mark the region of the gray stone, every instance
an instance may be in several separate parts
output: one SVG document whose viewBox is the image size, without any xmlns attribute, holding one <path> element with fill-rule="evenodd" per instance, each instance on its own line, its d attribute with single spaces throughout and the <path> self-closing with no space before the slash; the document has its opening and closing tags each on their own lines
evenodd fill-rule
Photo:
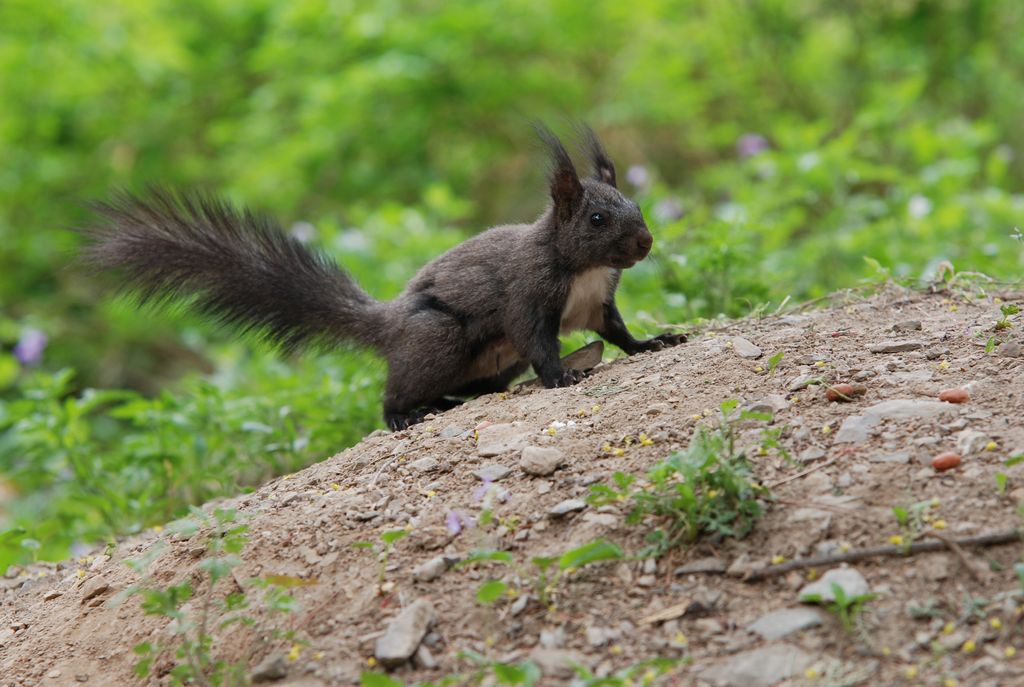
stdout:
<svg viewBox="0 0 1024 687">
<path fill-rule="evenodd" d="M 743 337 L 735 336 L 731 339 L 734 352 L 740 357 L 748 359 L 757 359 L 763 355 L 762 349 Z"/>
<path fill-rule="evenodd" d="M 816 446 L 810 446 L 802 451 L 798 456 L 798 460 L 802 462 L 810 462 L 825 457 L 826 453 L 824 449 Z"/>
<path fill-rule="evenodd" d="M 429 472 L 434 470 L 438 467 L 439 463 L 437 459 L 430 457 L 425 457 L 408 463 L 408 467 L 409 467 L 420 472 Z"/>
<path fill-rule="evenodd" d="M 449 425 L 441 430 L 440 435 L 441 438 L 457 438 L 466 434 L 468 431 L 457 425 Z"/>
<path fill-rule="evenodd" d="M 773 641 L 804 629 L 823 624 L 823 615 L 818 609 L 802 607 L 775 610 L 761 617 L 749 626 L 748 630 L 757 634 L 767 640 Z"/>
<path fill-rule="evenodd" d="M 997 351 L 998 355 L 1005 357 L 1021 357 L 1022 353 L 1022 347 L 1020 343 L 1016 341 L 1010 341 L 998 346 Z"/>
<path fill-rule="evenodd" d="M 907 321 L 897 322 L 892 326 L 892 330 L 896 332 L 918 331 L 922 330 L 922 322 L 915 320 L 905 320 Z"/>
<path fill-rule="evenodd" d="M 727 566 L 725 561 L 716 557 L 705 557 L 680 566 L 673 573 L 678 576 L 689 574 L 702 574 L 713 573 L 720 574 L 725 573 Z"/>
<path fill-rule="evenodd" d="M 556 518 L 561 517 L 573 512 L 581 511 L 587 507 L 586 502 L 578 499 L 567 499 L 557 504 L 549 510 L 549 515 Z"/>
<path fill-rule="evenodd" d="M 83 586 L 83 595 L 81 601 L 83 603 L 100 595 L 109 590 L 109 585 L 104 578 L 97 576 L 86 582 Z"/>
<path fill-rule="evenodd" d="M 939 401 L 923 400 L 895 399 L 878 403 L 866 409 L 862 415 L 849 416 L 843 422 L 834 439 L 835 443 L 858 443 L 866 441 L 876 426 L 883 420 L 932 419 L 957 413 L 957 406 Z"/>
<path fill-rule="evenodd" d="M 287 677 L 287 664 L 284 657 L 279 654 L 271 654 L 264 658 L 253 670 L 251 677 L 255 683 L 275 681 Z"/>
<path fill-rule="evenodd" d="M 578 652 L 559 649 L 535 648 L 529 655 L 530 660 L 537 664 L 544 676 L 559 679 L 570 678 L 575 675 L 575 666 L 580 665 L 586 666 L 591 663 L 587 658 Z"/>
<path fill-rule="evenodd" d="M 957 434 L 956 444 L 958 452 L 963 456 L 976 453 L 982 451 L 989 440 L 988 436 L 984 433 L 979 431 L 968 429 L 964 429 Z"/>
<path fill-rule="evenodd" d="M 519 423 L 496 424 L 485 427 L 478 432 L 477 447 L 477 453 L 482 457 L 492 457 L 508 452 L 521 450 L 527 445 L 531 432 Z"/>
<path fill-rule="evenodd" d="M 418 668 L 433 669 L 439 665 L 425 644 L 421 644 L 417 649 L 414 655 L 414 661 Z"/>
<path fill-rule="evenodd" d="M 525 473 L 534 476 L 547 476 L 553 473 L 558 467 L 564 463 L 565 458 L 563 452 L 555 448 L 545 448 L 533 446 L 527 446 L 522 451 L 519 466 Z"/>
<path fill-rule="evenodd" d="M 870 588 L 868 583 L 861 573 L 853 568 L 835 568 L 828 571 L 818 580 L 803 587 L 799 593 L 799 601 L 811 603 L 828 603 L 835 600 L 835 594 L 832 585 L 836 583 L 842 590 L 848 600 L 870 593 Z"/>
<path fill-rule="evenodd" d="M 455 559 L 450 558 L 443 556 L 436 556 L 421 564 L 413 570 L 413 578 L 418 581 L 427 582 L 436 579 L 446 572 Z"/>
<path fill-rule="evenodd" d="M 910 462 L 910 451 L 897 451 L 899 452 L 876 454 L 869 456 L 869 461 L 875 463 L 884 463 L 905 464 Z"/>
<path fill-rule="evenodd" d="M 822 383 L 820 375 L 814 374 L 803 374 L 791 379 L 787 385 L 787 390 L 794 392 L 799 391 L 811 385 L 821 384 Z"/>
<path fill-rule="evenodd" d="M 384 634 L 376 640 L 375 657 L 384 667 L 395 667 L 404 663 L 414 654 L 428 630 L 436 621 L 436 612 L 431 603 L 425 599 L 417 599 L 398 614 L 389 624 Z"/>
<path fill-rule="evenodd" d="M 870 346 L 869 349 L 871 353 L 892 353 L 905 352 L 914 350 L 918 350 L 925 347 L 925 342 L 919 341 L 885 341 Z"/>
<path fill-rule="evenodd" d="M 811 655 L 796 647 L 784 643 L 770 645 L 732 655 L 715 663 L 700 673 L 702 679 L 724 687 L 771 687 L 779 682 L 802 672 L 813 663 L 814 659 Z"/>
<path fill-rule="evenodd" d="M 499 464 L 487 464 L 478 469 L 473 472 L 474 476 L 483 481 L 488 482 L 493 482 L 498 481 L 509 475 L 513 471 L 510 467 Z"/>
</svg>

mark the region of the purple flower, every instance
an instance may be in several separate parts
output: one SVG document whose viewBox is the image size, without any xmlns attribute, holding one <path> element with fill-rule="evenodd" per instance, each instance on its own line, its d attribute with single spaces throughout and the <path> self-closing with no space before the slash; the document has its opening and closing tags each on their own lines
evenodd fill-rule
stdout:
<svg viewBox="0 0 1024 687">
<path fill-rule="evenodd" d="M 653 208 L 652 213 L 656 220 L 662 223 L 672 222 L 681 219 L 686 212 L 680 199 L 670 196 L 657 202 Z"/>
<path fill-rule="evenodd" d="M 462 522 L 458 513 L 454 511 L 448 511 L 445 518 L 446 528 L 450 535 L 455 536 L 459 534 L 462 530 Z"/>
<path fill-rule="evenodd" d="M 632 165 L 627 169 L 626 178 L 629 184 L 638 189 L 643 189 L 647 187 L 650 180 L 650 176 L 646 167 L 639 165 Z"/>
<path fill-rule="evenodd" d="M 746 159 L 755 156 L 768 149 L 769 144 L 766 138 L 760 134 L 752 133 L 748 133 L 740 137 L 736 145 L 737 153 L 741 158 Z"/>
<path fill-rule="evenodd" d="M 25 330 L 14 348 L 14 354 L 17 360 L 24 366 L 34 366 L 40 363 L 42 359 L 42 355 L 48 340 L 46 334 L 39 330 L 30 328 Z"/>
<path fill-rule="evenodd" d="M 474 491 L 473 500 L 476 503 L 482 502 L 489 490 L 492 484 L 491 480 L 486 478 L 482 480 L 482 484 Z"/>
</svg>

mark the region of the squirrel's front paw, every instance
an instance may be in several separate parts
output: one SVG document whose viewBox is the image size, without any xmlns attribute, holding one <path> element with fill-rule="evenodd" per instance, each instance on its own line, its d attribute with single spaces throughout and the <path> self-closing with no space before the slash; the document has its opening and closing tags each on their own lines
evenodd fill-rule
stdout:
<svg viewBox="0 0 1024 687">
<path fill-rule="evenodd" d="M 626 352 L 630 355 L 641 352 L 650 351 L 659 351 L 665 348 L 678 345 L 687 341 L 687 336 L 684 334 L 673 334 L 667 333 L 642 341 L 638 341 L 634 347 Z"/>
<path fill-rule="evenodd" d="M 547 388 L 565 387 L 574 385 L 581 381 L 585 376 L 584 372 L 570 368 L 562 371 L 554 375 L 549 379 L 543 379 L 544 383 Z"/>
</svg>

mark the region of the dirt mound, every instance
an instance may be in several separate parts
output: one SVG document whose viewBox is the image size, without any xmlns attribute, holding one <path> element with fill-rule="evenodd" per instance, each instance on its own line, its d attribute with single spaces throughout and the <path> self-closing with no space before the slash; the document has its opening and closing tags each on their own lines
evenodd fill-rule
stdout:
<svg viewBox="0 0 1024 687">
<path fill-rule="evenodd" d="M 1017 504 L 1024 498 L 1024 466 L 1003 463 L 1024 450 L 1022 359 L 1014 327 L 994 330 L 1000 307 L 994 299 L 921 294 L 895 289 L 821 310 L 731 323 L 670 350 L 602 364 L 579 386 L 557 390 L 527 389 L 483 397 L 401 433 L 373 435 L 337 456 L 217 507 L 235 507 L 250 529 L 240 560 L 209 594 L 203 591 L 210 559 L 206 532 L 146 533 L 87 559 L 14 571 L 0 582 L 0 685 L 169 684 L 173 652 L 157 654 L 148 679 L 134 677 L 135 644 L 176 645 L 168 617 L 143 614 L 138 597 L 119 599 L 141 577 L 124 563 L 165 547 L 147 570 L 147 583 L 164 589 L 192 580 L 198 595 L 181 607 L 186 621 L 201 617 L 202 605 L 243 589 L 255 603 L 266 595 L 248 580 L 263 577 L 289 588 L 298 606 L 276 614 L 253 602 L 253 624 L 218 625 L 216 613 L 209 618 L 213 657 L 259 667 L 256 678 L 294 685 L 352 684 L 388 653 L 420 649 L 411 663 L 396 657 L 393 676 L 410 684 L 468 670 L 464 650 L 510 664 L 530 660 L 545 672 L 540 684 L 568 684 L 570 663 L 605 676 L 651 658 L 680 659 L 665 684 L 990 685 L 1024 684 L 1021 588 L 1014 571 L 1022 545 L 954 548 L 927 534 L 959 539 L 1018 528 Z M 752 533 L 741 541 L 715 537 L 660 557 L 565 565 L 554 585 L 538 585 L 532 558 L 559 556 L 600 539 L 633 554 L 643 548 L 653 522 L 627 523 L 628 503 L 588 504 L 592 484 L 609 483 L 616 470 L 642 476 L 652 464 L 688 446 L 696 426 L 714 427 L 720 404 L 729 398 L 774 420 L 745 420 L 736 427 L 740 444 L 749 447 L 754 474 L 774 495 Z M 800 589 L 827 569 L 798 568 L 751 582 L 741 575 L 784 561 L 912 542 L 935 542 L 943 550 L 851 562 L 873 594 L 844 630 L 838 615 L 799 602 Z M 827 402 L 820 382 L 863 385 L 850 402 Z M 475 550 L 506 552 L 511 561 L 452 565 Z M 959 468 L 938 473 L 931 460 L 944 451 L 962 455 Z M 966 404 L 939 403 L 938 393 L 953 387 L 969 391 Z M 414 637 L 383 636 L 400 612 Z M 407 529 L 383 561 L 381 533 Z M 894 518 L 893 507 L 907 508 L 904 527 Z"/>
</svg>

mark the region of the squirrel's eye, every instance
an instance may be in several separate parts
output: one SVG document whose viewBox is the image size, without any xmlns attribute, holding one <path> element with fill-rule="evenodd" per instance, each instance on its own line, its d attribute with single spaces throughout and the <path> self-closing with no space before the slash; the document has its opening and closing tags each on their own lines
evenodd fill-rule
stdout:
<svg viewBox="0 0 1024 687">
<path fill-rule="evenodd" d="M 606 219 L 604 214 L 600 213 L 593 213 L 590 217 L 590 221 L 593 227 L 600 227 L 606 225 Z"/>
</svg>

